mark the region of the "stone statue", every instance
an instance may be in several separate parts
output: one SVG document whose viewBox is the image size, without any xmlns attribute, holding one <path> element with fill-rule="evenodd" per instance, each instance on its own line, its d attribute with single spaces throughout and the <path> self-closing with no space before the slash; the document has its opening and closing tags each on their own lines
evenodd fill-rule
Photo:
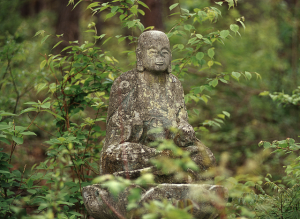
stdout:
<svg viewBox="0 0 300 219">
<path fill-rule="evenodd" d="M 226 202 L 227 190 L 221 186 L 202 184 L 198 184 L 203 172 L 215 165 L 215 159 L 211 151 L 198 140 L 192 127 L 188 122 L 188 118 L 184 100 L 184 93 L 180 81 L 172 73 L 171 64 L 172 56 L 168 37 L 161 31 L 146 31 L 139 37 L 136 51 L 137 61 L 137 68 L 124 73 L 115 80 L 111 89 L 107 119 L 106 139 L 101 153 L 100 174 L 112 174 L 133 179 L 139 177 L 142 170 L 151 170 L 155 176 L 155 180 L 158 185 L 153 185 L 148 188 L 142 188 L 142 193 L 140 205 L 151 200 L 156 200 L 166 198 L 173 202 L 192 201 L 193 205 L 192 211 L 195 218 L 214 218 L 218 215 L 212 194 Z M 191 159 L 197 164 L 200 169 L 199 173 L 188 170 L 188 179 L 176 179 L 170 174 L 162 173 L 150 163 L 150 159 L 162 156 L 172 156 L 171 151 L 157 151 L 155 147 L 150 147 L 151 142 L 169 139 L 184 150 L 189 151 Z M 128 189 L 120 194 L 117 199 L 110 194 L 108 190 L 98 185 L 83 187 L 83 200 L 90 215 L 97 219 L 111 219 L 118 218 L 108 207 L 113 208 L 118 212 L 130 218 L 140 218 L 136 215 L 126 212 Z"/>
<path fill-rule="evenodd" d="M 204 171 L 215 164 L 215 160 L 211 151 L 206 147 L 195 137 L 195 133 L 192 126 L 187 121 L 188 118 L 184 100 L 184 93 L 180 81 L 172 73 L 171 63 L 172 55 L 168 38 L 163 32 L 157 31 L 146 31 L 139 37 L 136 51 L 137 61 L 137 68 L 124 73 L 114 81 L 111 91 L 107 119 L 107 129 L 105 142 L 101 156 L 101 168 L 102 174 L 111 174 L 125 170 L 125 166 L 123 160 L 127 163 L 129 171 L 141 169 L 151 166 L 150 159 L 160 155 L 153 147 L 149 147 L 149 143 L 162 139 L 173 139 L 176 145 L 190 152 L 192 160 Z M 198 180 L 198 173 L 192 173 L 193 179 Z M 170 128 L 175 128 L 179 130 L 177 134 L 171 131 Z"/>
</svg>

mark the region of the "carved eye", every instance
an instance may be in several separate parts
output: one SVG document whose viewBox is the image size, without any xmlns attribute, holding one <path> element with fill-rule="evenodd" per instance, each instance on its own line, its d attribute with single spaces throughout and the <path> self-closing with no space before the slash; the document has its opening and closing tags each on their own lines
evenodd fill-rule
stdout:
<svg viewBox="0 0 300 219">
<path fill-rule="evenodd" d="M 162 52 L 163 55 L 168 55 L 170 53 L 168 51 L 164 50 Z"/>
</svg>

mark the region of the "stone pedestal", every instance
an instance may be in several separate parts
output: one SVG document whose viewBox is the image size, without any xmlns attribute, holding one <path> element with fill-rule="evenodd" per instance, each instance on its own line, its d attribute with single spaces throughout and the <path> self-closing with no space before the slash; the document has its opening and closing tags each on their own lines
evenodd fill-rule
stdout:
<svg viewBox="0 0 300 219">
<path fill-rule="evenodd" d="M 142 188 L 142 195 L 139 204 L 140 206 L 152 200 L 161 200 L 166 199 L 176 206 L 180 206 L 187 203 L 192 206 L 190 211 L 195 218 L 204 219 L 216 218 L 218 215 L 218 209 L 225 205 L 227 200 L 228 192 L 226 188 L 217 185 L 199 184 L 160 184 L 160 185 L 151 187 L 147 189 Z M 83 198 L 86 208 L 90 215 L 96 219 L 118 219 L 115 213 L 112 212 L 105 202 L 109 203 L 115 210 L 127 218 L 140 218 L 140 215 L 135 215 L 135 211 L 127 211 L 126 207 L 128 203 L 127 198 L 130 190 L 126 190 L 115 197 L 109 193 L 107 189 L 101 187 L 101 185 L 92 185 L 83 188 Z M 106 200 L 104 202 L 101 197 L 102 197 Z M 137 187 L 134 184 L 133 187 Z"/>
</svg>

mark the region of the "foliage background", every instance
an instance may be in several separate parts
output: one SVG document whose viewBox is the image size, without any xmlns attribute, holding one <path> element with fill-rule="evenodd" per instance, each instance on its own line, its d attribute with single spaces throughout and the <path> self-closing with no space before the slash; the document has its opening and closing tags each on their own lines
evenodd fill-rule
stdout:
<svg viewBox="0 0 300 219">
<path fill-rule="evenodd" d="M 219 163 L 226 158 L 227 176 L 246 174 L 253 176 L 265 176 L 270 173 L 274 181 L 281 180 L 284 174 L 284 165 L 288 165 L 297 156 L 297 152 L 280 156 L 284 153 L 271 154 L 257 145 L 261 141 L 271 141 L 292 138 L 299 142 L 299 104 L 286 104 L 274 101 L 266 95 L 258 95 L 265 91 L 275 92 L 281 91 L 290 95 L 297 87 L 299 82 L 300 22 L 300 1 L 293 0 L 238 1 L 237 6 L 228 11 L 227 2 L 221 8 L 213 1 L 196 1 L 189 0 L 180 2 L 180 6 L 190 10 L 212 6 L 217 7 L 223 14 L 215 24 L 208 23 L 196 26 L 196 31 L 205 33 L 209 31 L 228 29 L 231 23 L 239 24 L 241 36 L 237 35 L 221 43 L 214 44 L 215 60 L 221 62 L 222 66 L 217 65 L 202 70 L 190 66 L 182 82 L 187 95 L 193 86 L 207 83 L 206 78 L 222 72 L 258 72 L 262 78 L 248 80 L 240 78 L 239 82 L 232 78 L 228 84 L 220 83 L 208 94 L 212 97 L 207 101 L 189 101 L 187 105 L 191 124 L 195 127 L 199 127 L 198 136 L 214 153 Z M 38 30 L 45 30 L 47 34 L 65 34 L 61 37 L 66 41 L 77 41 L 81 44 L 86 40 L 93 40 L 90 33 L 85 32 L 89 23 L 94 22 L 98 36 L 105 32 L 107 37 L 97 41 L 99 46 L 109 37 L 131 34 L 136 37 L 141 33 L 139 31 L 128 33 L 128 28 L 119 28 L 117 18 L 108 19 L 104 22 L 107 12 L 92 16 L 86 8 L 89 2 L 83 2 L 72 11 L 72 5 L 67 6 L 68 1 L 10 0 L 12 1 L 0 1 L 0 87 L 1 91 L 0 110 L 17 114 L 29 106 L 23 104 L 29 101 L 43 101 L 47 95 L 45 89 L 37 94 L 35 86 L 45 80 L 49 81 L 53 80 L 40 64 L 44 59 L 44 54 L 56 54 L 69 44 L 61 43 L 56 48 L 50 49 L 59 41 L 51 37 L 42 43 L 40 37 L 33 37 Z M 52 122 L 52 116 L 45 113 L 36 119 L 39 126 L 31 126 L 30 131 L 36 132 L 37 136 L 25 136 L 23 144 L 18 145 L 12 157 L 12 169 L 27 173 L 32 165 L 45 160 L 47 147 L 44 143 L 51 137 L 50 133 L 57 129 Z M 177 2 L 146 0 L 144 2 L 151 8 L 151 12 L 145 8 L 146 15 L 140 18 L 145 27 L 152 26 L 167 33 L 173 27 L 175 19 L 170 14 L 169 7 Z M 126 70 L 133 68 L 136 54 L 123 52 L 135 49 L 128 39 L 118 43 L 116 38 L 112 38 L 102 46 L 103 50 L 111 51 L 110 55 L 119 61 L 117 67 Z M 228 111 L 231 116 L 225 120 L 221 127 L 207 125 L 209 120 L 213 120 L 223 111 Z M 27 127 L 34 114 L 24 115 L 14 118 L 15 123 Z M 184 37 L 170 37 L 172 45 L 187 43 Z M 9 153 L 11 149 L 10 145 L 0 141 L 3 151 Z M 81 117 L 94 117 L 88 108 Z M 244 17 L 245 30 L 236 19 Z M 9 115 L 3 117 L 1 121 L 13 121 Z M 179 51 L 173 53 L 173 60 L 181 56 Z M 105 130 L 105 123 L 97 122 L 101 130 Z M 95 144 L 101 145 L 99 136 Z M 112 78 L 121 73 L 116 71 Z M 177 7 L 173 12 L 180 12 Z"/>
</svg>

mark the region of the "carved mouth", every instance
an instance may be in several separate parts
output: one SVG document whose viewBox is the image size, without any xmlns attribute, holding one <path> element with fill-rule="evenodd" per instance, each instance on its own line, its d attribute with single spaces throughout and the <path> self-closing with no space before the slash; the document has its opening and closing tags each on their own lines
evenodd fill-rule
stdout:
<svg viewBox="0 0 300 219">
<path fill-rule="evenodd" d="M 165 63 L 161 62 L 157 62 L 154 64 L 159 65 L 163 65 Z"/>
</svg>

